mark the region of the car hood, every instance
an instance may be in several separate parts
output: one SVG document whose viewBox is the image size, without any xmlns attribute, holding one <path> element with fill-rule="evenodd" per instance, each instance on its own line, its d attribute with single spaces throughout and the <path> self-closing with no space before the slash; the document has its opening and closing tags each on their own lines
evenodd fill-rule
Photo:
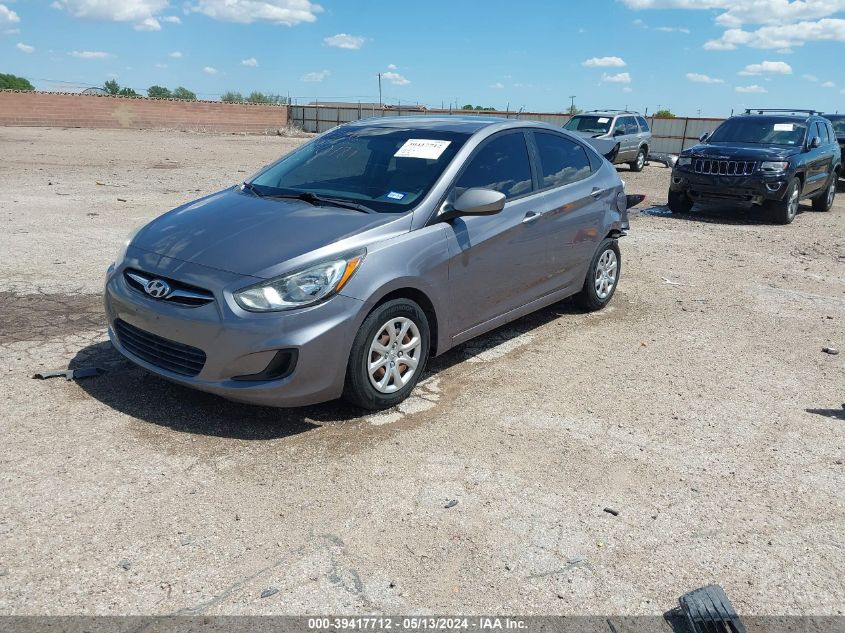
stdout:
<svg viewBox="0 0 845 633">
<path fill-rule="evenodd" d="M 132 246 L 160 255 L 238 274 L 266 278 L 274 275 L 279 264 L 349 238 L 359 237 L 354 247 L 372 239 L 410 231 L 410 214 L 368 214 L 354 210 L 328 206 L 314 206 L 304 201 L 255 197 L 236 187 L 205 197 L 172 210 L 144 226 L 132 240 Z"/>
<path fill-rule="evenodd" d="M 786 147 L 778 148 L 753 145 L 709 143 L 697 145 L 685 151 L 684 156 L 699 156 L 708 158 L 723 157 L 723 159 L 756 160 L 772 160 L 785 159 L 802 151 L 799 147 Z"/>
</svg>

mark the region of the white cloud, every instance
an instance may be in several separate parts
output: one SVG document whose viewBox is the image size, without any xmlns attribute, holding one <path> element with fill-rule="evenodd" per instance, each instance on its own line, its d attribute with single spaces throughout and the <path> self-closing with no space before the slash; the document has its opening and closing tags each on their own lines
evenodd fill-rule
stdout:
<svg viewBox="0 0 845 633">
<path fill-rule="evenodd" d="M 205 74 L 212 75 L 217 74 L 218 70 L 216 68 L 209 66 L 204 66 L 202 70 Z"/>
<path fill-rule="evenodd" d="M 11 25 L 19 23 L 20 19 L 16 12 L 10 9 L 5 4 L 0 4 L 0 28 L 4 28 L 11 27 Z"/>
<path fill-rule="evenodd" d="M 763 61 L 763 63 L 747 65 L 744 70 L 739 72 L 738 75 L 749 76 L 756 76 L 766 74 L 774 74 L 787 75 L 792 74 L 793 71 L 790 65 L 781 61 Z"/>
<path fill-rule="evenodd" d="M 625 72 L 612 75 L 605 73 L 602 74 L 602 81 L 612 83 L 620 83 L 629 84 L 631 81 L 631 77 L 629 73 Z"/>
<path fill-rule="evenodd" d="M 390 70 L 396 70 L 399 68 L 394 64 L 388 64 L 387 69 Z"/>
<path fill-rule="evenodd" d="M 322 82 L 331 75 L 330 70 L 325 70 L 319 71 L 306 73 L 301 77 L 301 81 L 308 82 Z"/>
<path fill-rule="evenodd" d="M 823 88 L 835 88 L 836 84 L 832 81 L 827 81 L 821 84 L 822 89 Z"/>
<path fill-rule="evenodd" d="M 745 24 L 777 25 L 790 23 L 799 20 L 812 20 L 826 17 L 845 9 L 844 0 L 621 0 L 631 9 L 667 9 L 712 10 L 721 11 L 715 19 L 717 24 L 726 28 L 735 28 Z"/>
<path fill-rule="evenodd" d="M 240 61 L 243 66 L 253 67 L 257 67 L 259 65 L 257 60 L 255 57 L 251 57 Z"/>
<path fill-rule="evenodd" d="M 169 52 L 169 57 L 176 59 L 180 59 L 183 57 L 183 53 L 179 51 L 174 51 L 170 53 Z"/>
<path fill-rule="evenodd" d="M 35 48 L 22 42 L 16 43 L 16 49 L 26 54 L 30 54 L 34 52 Z"/>
<path fill-rule="evenodd" d="M 660 27 L 654 27 L 654 30 L 662 32 L 674 33 L 674 32 L 686 34 L 690 34 L 691 32 L 689 29 L 681 27 L 667 27 L 664 26 Z"/>
<path fill-rule="evenodd" d="M 630 86 L 626 86 L 621 90 L 625 93 L 629 93 L 633 92 L 633 90 Z"/>
<path fill-rule="evenodd" d="M 301 23 L 308 23 L 316 21 L 316 15 L 324 10 L 321 6 L 307 0 L 197 0 L 185 5 L 186 12 L 200 13 L 217 20 L 238 23 L 268 22 L 288 26 L 294 26 Z"/>
<path fill-rule="evenodd" d="M 505 87 L 503 83 L 501 82 L 494 82 L 496 83 L 490 85 L 489 87 L 495 89 L 504 89 Z"/>
<path fill-rule="evenodd" d="M 590 58 L 581 63 L 586 67 L 625 67 L 626 63 L 622 58 L 614 56 L 608 56 L 604 57 L 596 57 Z"/>
<path fill-rule="evenodd" d="M 365 42 L 365 38 L 360 36 L 355 36 L 344 33 L 340 33 L 323 39 L 324 43 L 328 46 L 344 49 L 356 50 L 361 48 Z"/>
<path fill-rule="evenodd" d="M 74 17 L 97 20 L 133 23 L 136 30 L 160 30 L 161 26 L 155 16 L 169 6 L 169 0 L 55 0 L 51 6 L 67 12 Z"/>
<path fill-rule="evenodd" d="M 382 73 L 382 77 L 390 82 L 394 85 L 401 86 L 407 85 L 411 83 L 409 80 L 402 75 L 398 73 L 390 71 L 388 72 Z"/>
<path fill-rule="evenodd" d="M 773 49 L 781 51 L 788 51 L 795 47 L 804 46 L 807 42 L 822 41 L 830 41 L 845 42 L 845 19 L 829 18 L 814 22 L 806 21 L 793 24 L 772 26 L 765 26 L 754 31 L 747 31 L 740 29 L 730 29 L 724 32 L 720 38 L 706 42 L 704 48 L 708 50 L 733 50 L 740 46 L 762 49 Z"/>
<path fill-rule="evenodd" d="M 167 69 L 169 65 L 161 63 L 157 63 L 154 65 L 156 68 L 163 69 Z"/>
<path fill-rule="evenodd" d="M 739 93 L 760 94 L 769 92 L 765 88 L 755 84 L 756 85 L 744 86 L 736 86 L 735 91 Z"/>
<path fill-rule="evenodd" d="M 806 80 L 812 82 L 818 82 L 819 78 L 817 76 L 810 74 L 804 74 L 802 77 Z"/>
<path fill-rule="evenodd" d="M 686 76 L 687 79 L 692 82 L 710 84 L 719 84 L 724 83 L 724 80 L 716 78 L 711 77 L 705 74 L 695 73 L 687 73 Z"/>
<path fill-rule="evenodd" d="M 67 54 L 71 56 L 82 59 L 95 59 L 100 60 L 110 58 L 111 56 L 109 53 L 100 51 L 73 51 Z"/>
<path fill-rule="evenodd" d="M 182 22 L 180 17 L 176 16 L 164 16 L 158 19 L 163 22 L 177 24 L 181 24 Z"/>
</svg>

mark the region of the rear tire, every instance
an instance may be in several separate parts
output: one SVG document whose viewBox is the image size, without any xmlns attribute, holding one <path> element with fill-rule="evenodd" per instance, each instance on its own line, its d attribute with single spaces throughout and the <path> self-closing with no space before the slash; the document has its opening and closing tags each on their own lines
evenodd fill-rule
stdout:
<svg viewBox="0 0 845 633">
<path fill-rule="evenodd" d="M 786 193 L 783 199 L 779 201 L 770 201 L 767 205 L 767 209 L 771 212 L 773 220 L 777 223 L 782 224 L 790 224 L 797 216 L 800 198 L 800 182 L 798 178 L 792 178 L 788 184 Z"/>
<path fill-rule="evenodd" d="M 813 210 L 817 211 L 826 212 L 832 209 L 836 194 L 838 181 L 838 177 L 835 172 L 830 182 L 822 194 L 812 199 Z"/>
<path fill-rule="evenodd" d="M 430 333 L 429 324 L 425 314 L 418 304 L 408 299 L 396 299 L 377 307 L 363 322 L 354 340 L 348 362 L 343 397 L 347 402 L 367 410 L 379 410 L 389 408 L 402 402 L 413 390 L 425 370 L 430 348 Z"/>
<path fill-rule="evenodd" d="M 601 310 L 609 303 L 615 293 L 621 272 L 621 255 L 616 239 L 606 238 L 599 246 L 589 266 L 582 290 L 573 298 L 575 303 L 584 310 L 590 312 Z"/>
<path fill-rule="evenodd" d="M 684 214 L 690 212 L 694 204 L 685 192 L 679 191 L 671 191 L 670 189 L 668 196 L 668 203 L 667 205 L 670 211 L 675 214 Z"/>
<path fill-rule="evenodd" d="M 629 163 L 630 170 L 634 172 L 641 172 L 644 168 L 647 156 L 645 148 L 640 148 L 636 158 L 633 162 Z"/>
</svg>

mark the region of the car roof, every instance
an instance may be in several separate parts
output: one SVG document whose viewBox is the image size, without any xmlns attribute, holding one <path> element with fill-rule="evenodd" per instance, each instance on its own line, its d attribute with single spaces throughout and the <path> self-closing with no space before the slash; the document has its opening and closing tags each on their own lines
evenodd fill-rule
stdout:
<svg viewBox="0 0 845 633">
<path fill-rule="evenodd" d="M 605 117 L 628 116 L 642 116 L 640 113 L 632 111 L 608 110 L 593 110 L 579 113 L 573 116 L 600 116 Z"/>
<path fill-rule="evenodd" d="M 796 122 L 806 122 L 820 118 L 819 114 L 803 114 L 779 112 L 765 112 L 761 113 L 755 112 L 745 113 L 736 115 L 732 118 L 746 118 L 769 119 L 777 119 Z"/>
<path fill-rule="evenodd" d="M 375 117 L 360 120 L 346 124 L 351 127 L 413 128 L 460 133 L 471 135 L 481 130 L 494 126 L 500 129 L 535 127 L 559 130 L 555 126 L 537 121 L 521 119 L 511 119 L 502 117 L 461 115 L 445 115 L 437 116 L 416 115 L 410 116 Z"/>
</svg>

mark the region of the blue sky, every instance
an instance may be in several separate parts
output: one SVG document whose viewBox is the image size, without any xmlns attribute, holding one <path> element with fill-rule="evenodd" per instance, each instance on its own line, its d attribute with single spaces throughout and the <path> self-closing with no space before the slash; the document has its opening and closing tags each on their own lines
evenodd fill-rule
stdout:
<svg viewBox="0 0 845 633">
<path fill-rule="evenodd" d="M 581 108 L 626 107 L 650 111 L 667 106 L 680 115 L 723 116 L 743 107 L 809 107 L 830 111 L 845 111 L 845 76 L 841 71 L 845 50 L 845 0 L 594 0 L 590 2 L 474 2 L 432 0 L 422 3 L 369 0 L 189 0 L 0 0 L 0 71 L 29 77 L 38 88 L 56 90 L 101 84 L 110 77 L 141 92 L 151 85 L 184 86 L 211 100 L 228 90 L 289 94 L 301 103 L 313 98 L 378 101 L 377 73 L 382 72 L 385 102 L 422 103 L 432 106 L 469 103 L 538 111 L 562 111 L 569 106 L 571 94 Z"/>
</svg>

